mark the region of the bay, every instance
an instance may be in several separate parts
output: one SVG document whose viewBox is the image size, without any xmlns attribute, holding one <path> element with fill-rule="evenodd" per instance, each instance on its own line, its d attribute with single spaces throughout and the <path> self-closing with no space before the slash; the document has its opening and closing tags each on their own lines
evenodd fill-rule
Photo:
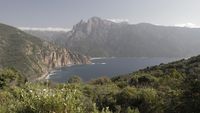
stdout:
<svg viewBox="0 0 200 113">
<path fill-rule="evenodd" d="M 92 79 L 95 79 L 99 77 L 104 76 L 111 77 L 121 75 L 130 73 L 137 70 L 145 68 L 149 66 L 158 65 L 161 63 L 166 63 L 174 61 L 179 59 L 181 58 L 175 58 L 155 57 L 151 58 L 141 57 L 121 57 L 117 58 L 111 57 L 113 58 L 93 58 L 92 60 L 92 64 L 75 65 L 63 67 L 53 70 L 48 78 L 48 79 L 52 81 L 61 83 L 65 82 L 71 77 L 75 75 L 80 76 L 83 80 L 84 81 L 88 81 Z"/>
</svg>

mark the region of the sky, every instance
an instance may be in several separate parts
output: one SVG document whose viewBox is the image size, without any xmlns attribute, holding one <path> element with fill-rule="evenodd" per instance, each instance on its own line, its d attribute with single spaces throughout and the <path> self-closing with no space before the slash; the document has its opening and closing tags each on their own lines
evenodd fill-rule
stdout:
<svg viewBox="0 0 200 113">
<path fill-rule="evenodd" d="M 86 20 L 91 17 L 95 16 L 114 21 L 127 21 L 132 24 L 144 22 L 158 25 L 175 26 L 173 25 L 182 26 L 187 26 L 196 27 L 200 26 L 200 0 L 0 0 L 0 23 L 5 23 L 17 27 L 54 27 L 58 28 L 62 27 L 69 28 L 73 28 L 71 27 L 82 19 Z"/>
</svg>

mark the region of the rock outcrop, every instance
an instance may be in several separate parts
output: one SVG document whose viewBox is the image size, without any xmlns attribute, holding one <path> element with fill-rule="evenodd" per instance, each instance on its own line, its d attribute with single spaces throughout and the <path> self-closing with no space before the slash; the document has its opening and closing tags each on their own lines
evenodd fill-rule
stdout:
<svg viewBox="0 0 200 113">
<path fill-rule="evenodd" d="M 47 64 L 48 69 L 57 68 L 57 67 L 61 67 L 69 65 L 78 64 L 87 64 L 91 63 L 90 60 L 90 58 L 86 56 L 78 54 L 79 53 L 75 53 L 66 48 L 62 48 L 54 46 L 51 45 L 46 42 L 45 47 L 45 48 L 49 48 L 47 50 L 41 51 L 39 55 L 41 55 L 38 57 L 41 57 L 42 61 L 46 66 Z M 46 45 L 47 44 L 49 45 Z"/>
</svg>

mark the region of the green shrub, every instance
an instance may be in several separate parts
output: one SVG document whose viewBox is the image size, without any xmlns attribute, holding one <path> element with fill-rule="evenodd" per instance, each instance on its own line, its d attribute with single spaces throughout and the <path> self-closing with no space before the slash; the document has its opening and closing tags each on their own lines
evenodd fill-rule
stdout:
<svg viewBox="0 0 200 113">
<path fill-rule="evenodd" d="M 81 83 L 82 81 L 82 79 L 78 76 L 73 76 L 68 79 L 68 83 Z"/>
<path fill-rule="evenodd" d="M 128 108 L 133 110 L 137 108 L 139 109 L 140 113 L 160 113 L 158 112 L 157 111 L 157 105 L 159 104 L 158 95 L 156 90 L 151 88 L 141 88 L 129 87 L 125 87 L 121 92 L 117 94 L 117 104 L 118 104 L 122 106 L 122 110 L 126 111 Z M 130 107 L 132 108 L 129 108 Z"/>
<path fill-rule="evenodd" d="M 129 81 L 129 83 L 132 87 L 132 85 L 137 86 L 153 86 L 158 85 L 158 79 L 150 74 L 141 73 L 137 73 L 139 74 L 133 75 L 133 76 Z"/>
<path fill-rule="evenodd" d="M 0 111 L 3 113 L 94 113 L 110 113 L 107 107 L 106 109 L 103 108 L 101 112 L 97 110 L 93 103 L 88 104 L 89 99 L 85 97 L 80 89 L 78 84 L 64 84 L 62 88 L 61 86 L 54 88 L 50 88 L 44 85 L 33 83 L 28 83 L 23 87 L 25 88 L 15 87 L 11 90 L 5 90 L 1 92 L 0 93 L 0 104 L 1 102 Z"/>
<path fill-rule="evenodd" d="M 97 85 L 102 85 L 111 83 L 113 82 L 109 79 L 111 78 L 105 77 L 100 77 L 100 78 L 93 80 L 90 81 L 90 84 Z"/>
<path fill-rule="evenodd" d="M 13 68 L 4 68 L 6 69 L 2 69 L 0 72 L 0 89 L 4 88 L 5 87 L 15 86 L 15 85 L 19 86 L 25 84 L 26 80 L 26 78 L 24 77 L 17 71 Z"/>
</svg>

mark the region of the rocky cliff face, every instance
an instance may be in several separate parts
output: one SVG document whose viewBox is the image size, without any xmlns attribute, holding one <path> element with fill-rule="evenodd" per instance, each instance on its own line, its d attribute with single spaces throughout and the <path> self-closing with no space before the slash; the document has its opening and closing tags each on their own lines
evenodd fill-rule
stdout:
<svg viewBox="0 0 200 113">
<path fill-rule="evenodd" d="M 77 64 L 87 64 L 91 63 L 89 59 L 89 57 L 83 55 L 79 55 L 81 54 L 71 52 L 69 49 L 56 47 L 51 45 L 47 45 L 46 48 L 48 48 L 46 52 L 46 49 L 45 51 L 41 51 L 40 56 L 38 57 L 42 57 L 42 61 L 46 66 L 47 64 L 48 69 L 70 65 Z"/>
<path fill-rule="evenodd" d="M 73 52 L 68 49 L 59 47 L 51 43 L 41 40 L 38 38 L 31 35 L 25 33 L 13 27 L 2 24 L 0 24 L 0 66 L 1 68 L 8 67 L 13 67 L 20 71 L 21 73 L 31 79 L 38 77 L 45 73 L 51 69 L 58 67 L 65 66 L 71 64 L 86 64 L 90 63 L 89 57 L 82 55 Z"/>
<path fill-rule="evenodd" d="M 37 65 L 33 66 L 33 70 L 34 68 L 39 71 L 41 71 L 38 73 L 46 73 L 52 69 L 65 66 L 77 64 L 90 64 L 91 62 L 89 57 L 87 56 L 82 55 L 78 53 L 75 53 L 66 48 L 62 48 L 55 45 L 51 44 L 47 42 L 43 42 L 43 45 L 35 51 L 39 51 L 37 53 L 33 52 L 33 49 L 29 48 L 26 52 L 27 56 L 33 56 L 35 54 L 36 59 L 37 63 Z"/>
</svg>

